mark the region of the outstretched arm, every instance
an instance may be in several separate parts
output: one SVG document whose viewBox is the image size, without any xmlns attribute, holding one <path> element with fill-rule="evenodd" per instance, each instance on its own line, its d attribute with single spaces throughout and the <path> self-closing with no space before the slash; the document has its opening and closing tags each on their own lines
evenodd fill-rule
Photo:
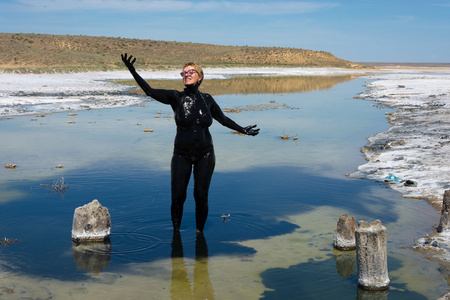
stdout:
<svg viewBox="0 0 450 300">
<path fill-rule="evenodd" d="M 146 95 L 151 97 L 160 102 L 167 104 L 171 104 L 172 97 L 169 97 L 173 94 L 169 90 L 153 89 L 136 71 L 134 65 L 136 59 L 131 54 L 128 58 L 127 53 L 121 54 L 122 60 L 134 78 L 138 85 L 139 85 Z"/>
<path fill-rule="evenodd" d="M 211 112 L 214 119 L 215 119 L 224 126 L 225 126 L 231 129 L 247 135 L 256 136 L 259 132 L 260 129 L 255 127 L 258 125 L 254 125 L 243 127 L 242 127 L 226 116 L 225 115 L 218 105 L 210 95 L 212 101 L 211 110 Z"/>
</svg>

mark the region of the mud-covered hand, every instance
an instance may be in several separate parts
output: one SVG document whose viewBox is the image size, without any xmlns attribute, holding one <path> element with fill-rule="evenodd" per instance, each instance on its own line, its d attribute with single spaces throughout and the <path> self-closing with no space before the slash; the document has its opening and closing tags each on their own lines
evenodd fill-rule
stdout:
<svg viewBox="0 0 450 300">
<path fill-rule="evenodd" d="M 244 127 L 243 129 L 245 133 L 245 134 L 253 136 L 256 136 L 259 132 L 260 129 L 259 128 L 255 129 L 255 127 L 258 125 L 252 125 L 250 126 Z"/>
<path fill-rule="evenodd" d="M 127 57 L 127 53 L 123 54 L 121 54 L 122 60 L 126 66 L 130 71 L 135 71 L 134 64 L 136 60 L 137 59 L 132 57 L 134 56 L 130 55 L 131 56 Z"/>
</svg>

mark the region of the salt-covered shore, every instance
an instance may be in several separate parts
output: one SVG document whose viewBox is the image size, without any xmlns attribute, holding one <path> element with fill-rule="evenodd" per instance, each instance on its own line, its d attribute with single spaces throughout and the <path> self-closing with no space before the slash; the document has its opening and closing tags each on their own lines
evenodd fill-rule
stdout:
<svg viewBox="0 0 450 300">
<path fill-rule="evenodd" d="M 409 198 L 426 199 L 440 211 L 445 190 L 450 190 L 450 70 L 414 70 L 402 71 L 395 70 L 368 76 L 371 82 L 367 84 L 368 90 L 358 97 L 375 101 L 382 105 L 389 106 L 396 111 L 387 115 L 391 127 L 386 131 L 368 138 L 369 144 L 361 148 L 367 158 L 367 163 L 359 167 L 350 177 L 362 178 L 386 183 L 391 188 Z M 440 263 L 443 269 L 450 270 L 450 234 L 449 230 L 437 233 L 431 229 L 429 235 L 425 237 L 419 238 L 414 248 L 423 250 Z M 421 217 L 417 211 L 417 218 Z"/>
<path fill-rule="evenodd" d="M 445 190 L 450 189 L 450 71 L 439 70 L 440 73 L 418 73 L 416 69 L 411 73 L 383 73 L 367 76 L 372 81 L 367 86 L 369 90 L 358 97 L 373 100 L 396 110 L 387 116 L 391 126 L 387 131 L 368 138 L 369 144 L 362 149 L 369 161 L 360 167 L 351 176 L 383 182 L 388 181 L 389 186 L 410 198 L 427 199 L 433 204 L 439 207 Z M 413 182 L 413 186 L 407 186 L 403 180 L 409 180 Z"/>
<path fill-rule="evenodd" d="M 57 112 L 76 111 L 90 109 L 110 108 L 137 105 L 143 101 L 145 97 L 127 92 L 128 87 L 113 82 L 109 80 L 133 79 L 128 71 L 113 71 L 105 72 L 69 73 L 61 74 L 22 74 L 0 73 L 0 117 L 13 116 L 29 114 L 41 114 Z M 205 79 L 222 79 L 237 75 L 334 75 L 362 73 L 367 71 L 357 71 L 348 69 L 330 68 L 227 68 L 223 69 L 205 69 Z M 139 72 L 141 76 L 147 79 L 180 79 L 179 70 L 170 71 L 145 71 Z"/>
</svg>

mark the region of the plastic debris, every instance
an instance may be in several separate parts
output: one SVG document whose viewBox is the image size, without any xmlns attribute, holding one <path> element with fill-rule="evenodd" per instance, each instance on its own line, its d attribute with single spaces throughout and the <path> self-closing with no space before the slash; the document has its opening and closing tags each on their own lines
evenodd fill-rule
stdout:
<svg viewBox="0 0 450 300">
<path fill-rule="evenodd" d="M 410 187 L 417 187 L 418 183 L 415 181 L 410 180 L 406 180 L 406 182 L 404 184 L 405 186 Z"/>
<path fill-rule="evenodd" d="M 388 175 L 390 176 L 385 177 L 385 182 L 392 182 L 399 183 L 404 181 L 403 179 L 392 174 Z"/>
</svg>

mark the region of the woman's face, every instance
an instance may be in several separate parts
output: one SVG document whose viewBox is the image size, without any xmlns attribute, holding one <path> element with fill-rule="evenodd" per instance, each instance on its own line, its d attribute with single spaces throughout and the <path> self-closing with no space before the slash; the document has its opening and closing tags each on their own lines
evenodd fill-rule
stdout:
<svg viewBox="0 0 450 300">
<path fill-rule="evenodd" d="M 202 78 L 196 70 L 191 66 L 186 66 L 181 74 L 182 74 L 183 80 L 184 85 L 196 85 Z"/>
</svg>

